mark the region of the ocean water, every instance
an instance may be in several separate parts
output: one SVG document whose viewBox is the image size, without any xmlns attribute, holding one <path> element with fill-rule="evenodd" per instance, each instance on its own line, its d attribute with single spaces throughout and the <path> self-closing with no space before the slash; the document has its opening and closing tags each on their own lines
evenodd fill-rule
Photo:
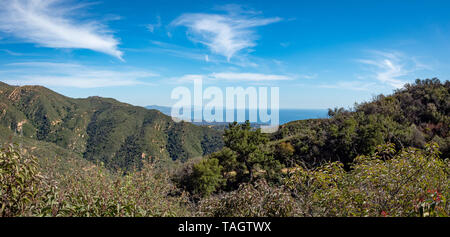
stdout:
<svg viewBox="0 0 450 237">
<path fill-rule="evenodd" d="M 328 118 L 328 109 L 279 109 L 279 123 L 284 124 L 292 121 L 310 119 Z M 160 111 L 165 114 L 170 116 L 171 111 L 170 107 L 156 106 L 147 106 L 148 109 L 156 109 Z M 246 120 L 250 118 L 249 116 L 250 110 L 246 108 L 245 113 L 245 118 Z M 237 120 L 237 115 L 240 111 L 242 113 L 243 110 L 234 110 L 234 120 Z M 223 120 L 221 121 L 228 122 L 226 119 L 226 113 L 230 111 L 223 111 Z M 265 124 L 258 117 L 257 124 Z M 251 111 L 255 113 L 255 110 Z M 193 111 L 192 116 L 193 118 Z M 270 115 L 270 110 L 269 113 Z"/>
<path fill-rule="evenodd" d="M 280 123 L 281 124 L 287 123 L 292 121 L 310 119 L 328 118 L 328 109 L 280 109 L 279 113 Z"/>
<path fill-rule="evenodd" d="M 312 119 L 327 118 L 328 116 L 328 110 L 326 109 L 280 109 L 279 112 L 279 124 L 284 124 L 292 121 L 301 120 Z M 250 110 L 246 110 L 246 119 L 249 119 L 249 116 Z M 264 122 L 260 120 L 258 115 L 258 124 L 264 124 Z M 238 111 L 235 111 L 235 120 L 237 116 Z"/>
</svg>

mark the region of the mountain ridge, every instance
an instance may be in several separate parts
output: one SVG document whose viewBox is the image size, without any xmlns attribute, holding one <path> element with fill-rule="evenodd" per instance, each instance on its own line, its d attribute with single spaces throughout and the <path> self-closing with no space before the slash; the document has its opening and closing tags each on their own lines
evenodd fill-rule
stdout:
<svg viewBox="0 0 450 237">
<path fill-rule="evenodd" d="M 185 122 L 176 123 L 169 117 L 158 111 L 123 103 L 111 98 L 104 98 L 96 96 L 85 98 L 72 98 L 62 95 L 42 86 L 11 86 L 2 82 L 0 86 L 0 125 L 25 137 L 53 143 L 59 146 L 80 154 L 86 159 L 95 162 L 103 162 L 107 167 L 115 169 L 128 169 L 141 166 L 143 158 L 186 161 L 187 159 L 208 154 L 221 148 L 223 143 L 220 132 L 209 128 L 196 126 Z"/>
</svg>

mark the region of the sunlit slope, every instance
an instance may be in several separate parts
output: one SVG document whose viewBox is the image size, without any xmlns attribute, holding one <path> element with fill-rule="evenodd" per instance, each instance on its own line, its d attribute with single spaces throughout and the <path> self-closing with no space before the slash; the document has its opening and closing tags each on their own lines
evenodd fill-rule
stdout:
<svg viewBox="0 0 450 237">
<path fill-rule="evenodd" d="M 212 129 L 193 125 L 189 123 L 176 123 L 169 117 L 156 110 L 151 110 L 119 102 L 111 98 L 91 97 L 84 99 L 75 99 L 66 97 L 41 86 L 26 86 L 18 87 L 0 83 L 0 124 L 3 128 L 2 135 L 9 131 L 24 137 L 52 143 L 79 154 L 86 159 L 92 161 L 102 161 L 107 167 L 126 169 L 136 166 L 140 166 L 143 157 L 157 159 L 185 160 L 212 152 L 222 147 L 221 133 Z"/>
</svg>

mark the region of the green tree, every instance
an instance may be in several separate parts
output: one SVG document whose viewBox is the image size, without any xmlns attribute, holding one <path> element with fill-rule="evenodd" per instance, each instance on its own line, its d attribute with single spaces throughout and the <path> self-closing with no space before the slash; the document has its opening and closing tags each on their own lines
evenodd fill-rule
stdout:
<svg viewBox="0 0 450 237">
<path fill-rule="evenodd" d="M 280 161 L 289 166 L 294 166 L 295 160 L 293 160 L 293 157 L 292 157 L 295 151 L 295 149 L 290 142 L 282 142 L 278 144 L 277 144 L 275 148 L 275 157 Z"/>
<path fill-rule="evenodd" d="M 193 169 L 192 180 L 195 193 L 203 196 L 207 196 L 214 192 L 219 187 L 225 182 L 222 175 L 222 166 L 220 166 L 218 159 L 214 158 L 207 158 L 194 165 Z"/>
<path fill-rule="evenodd" d="M 238 167 L 237 158 L 236 152 L 227 147 L 226 147 L 221 150 L 210 155 L 211 158 L 214 158 L 219 160 L 219 164 L 223 167 L 223 171 L 225 172 L 229 172 L 234 171 Z"/>
<path fill-rule="evenodd" d="M 261 129 L 252 130 L 252 129 L 248 120 L 243 124 L 239 124 L 236 122 L 229 124 L 229 128 L 225 130 L 224 139 L 225 146 L 235 152 L 237 156 L 236 160 L 238 164 L 236 168 L 237 177 L 239 181 L 253 181 L 257 169 L 260 168 L 263 173 L 270 174 L 274 174 L 273 169 L 280 169 L 280 165 L 278 161 L 275 160 L 266 146 L 269 139 L 266 134 L 261 133 Z"/>
</svg>

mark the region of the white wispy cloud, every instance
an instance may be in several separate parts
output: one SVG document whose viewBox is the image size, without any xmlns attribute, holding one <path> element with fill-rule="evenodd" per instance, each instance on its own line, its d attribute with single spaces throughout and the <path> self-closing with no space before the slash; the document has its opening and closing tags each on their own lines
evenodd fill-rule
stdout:
<svg viewBox="0 0 450 237">
<path fill-rule="evenodd" d="M 322 84 L 317 86 L 321 88 L 340 89 L 358 91 L 370 91 L 374 89 L 377 84 L 372 82 L 356 81 L 341 81 L 334 84 Z"/>
<path fill-rule="evenodd" d="M 314 79 L 318 77 L 318 74 L 316 73 L 312 74 L 302 74 L 298 76 L 298 78 L 307 79 Z"/>
<path fill-rule="evenodd" d="M 0 51 L 2 51 L 12 56 L 21 56 L 24 54 L 16 52 L 6 49 L 0 49 Z"/>
<path fill-rule="evenodd" d="M 148 71 L 125 68 L 121 69 L 117 68 L 113 70 L 99 68 L 73 63 L 36 62 L 25 62 L 23 63 L 13 63 L 4 65 L 4 67 L 10 70 L 0 71 L 0 78 L 5 82 L 9 84 L 20 85 L 38 85 L 64 87 L 89 88 L 121 86 L 146 85 L 153 85 L 145 80 L 159 75 Z"/>
<path fill-rule="evenodd" d="M 162 26 L 161 19 L 161 17 L 159 16 L 155 17 L 157 18 L 157 22 L 154 24 L 147 24 L 146 27 L 148 30 L 149 31 L 152 33 L 154 33 L 154 30 Z"/>
<path fill-rule="evenodd" d="M 291 80 L 292 78 L 288 76 L 284 75 L 269 74 L 253 73 L 244 73 L 226 72 L 222 72 L 220 73 L 213 73 L 209 75 L 209 77 L 217 80 L 238 81 L 272 81 Z"/>
<path fill-rule="evenodd" d="M 430 70 L 430 68 L 426 65 L 418 62 L 418 60 L 413 57 L 407 56 L 402 53 L 395 51 L 373 51 L 375 50 L 369 52 L 374 56 L 370 59 L 362 59 L 356 60 L 360 63 L 370 67 L 371 71 L 374 73 L 374 77 L 380 82 L 391 86 L 395 88 L 400 88 L 409 80 L 404 78 L 416 71 L 425 69 Z"/>
<path fill-rule="evenodd" d="M 230 62 L 223 58 L 222 56 L 213 54 L 205 54 L 204 50 L 202 49 L 185 47 L 180 45 L 159 41 L 152 40 L 150 42 L 152 46 L 148 48 L 124 48 L 125 52 L 126 51 L 137 53 L 161 53 L 165 55 L 169 54 L 169 55 L 181 58 L 187 59 L 191 59 L 195 60 L 209 63 L 217 65 L 223 64 L 229 66 L 230 64 L 241 67 L 246 68 L 250 67 L 254 68 L 259 67 L 262 63 L 270 64 L 270 66 L 273 66 L 273 60 L 268 61 L 260 58 L 254 57 L 240 57 Z"/>
<path fill-rule="evenodd" d="M 203 80 L 207 78 L 207 75 L 195 74 L 187 74 L 180 77 L 174 78 L 173 77 L 170 81 L 178 83 L 191 83 L 195 81 L 193 80 Z"/>
<path fill-rule="evenodd" d="M 107 28 L 99 22 L 92 20 L 81 21 L 75 17 L 75 12 L 84 5 L 74 5 L 70 6 L 59 0 L 0 0 L 0 30 L 21 39 L 26 42 L 34 43 L 40 46 L 52 48 L 87 49 L 111 55 L 122 60 L 123 53 L 118 49 L 119 42 Z"/>
<path fill-rule="evenodd" d="M 229 10 L 231 6 L 222 8 L 222 10 L 227 10 L 228 12 L 224 14 L 189 13 L 182 15 L 173 21 L 171 25 L 180 26 L 184 26 L 188 28 L 189 38 L 193 41 L 207 46 L 213 53 L 225 56 L 228 61 L 238 52 L 244 49 L 256 46 L 257 36 L 255 32 L 255 28 L 277 22 L 281 20 L 279 17 L 267 18 L 258 17 L 259 12 L 247 11 L 236 11 L 236 8 L 241 9 L 237 6 L 233 5 L 234 11 Z"/>
<path fill-rule="evenodd" d="M 286 75 L 269 74 L 257 73 L 248 73 L 226 72 L 218 72 L 220 73 L 200 74 L 187 74 L 177 78 L 174 78 L 174 81 L 178 83 L 190 83 L 197 79 L 201 79 L 207 82 L 215 81 L 216 82 L 226 82 L 224 81 L 230 82 L 234 81 L 235 82 L 273 82 L 280 81 L 293 80 L 294 77 Z"/>
</svg>

